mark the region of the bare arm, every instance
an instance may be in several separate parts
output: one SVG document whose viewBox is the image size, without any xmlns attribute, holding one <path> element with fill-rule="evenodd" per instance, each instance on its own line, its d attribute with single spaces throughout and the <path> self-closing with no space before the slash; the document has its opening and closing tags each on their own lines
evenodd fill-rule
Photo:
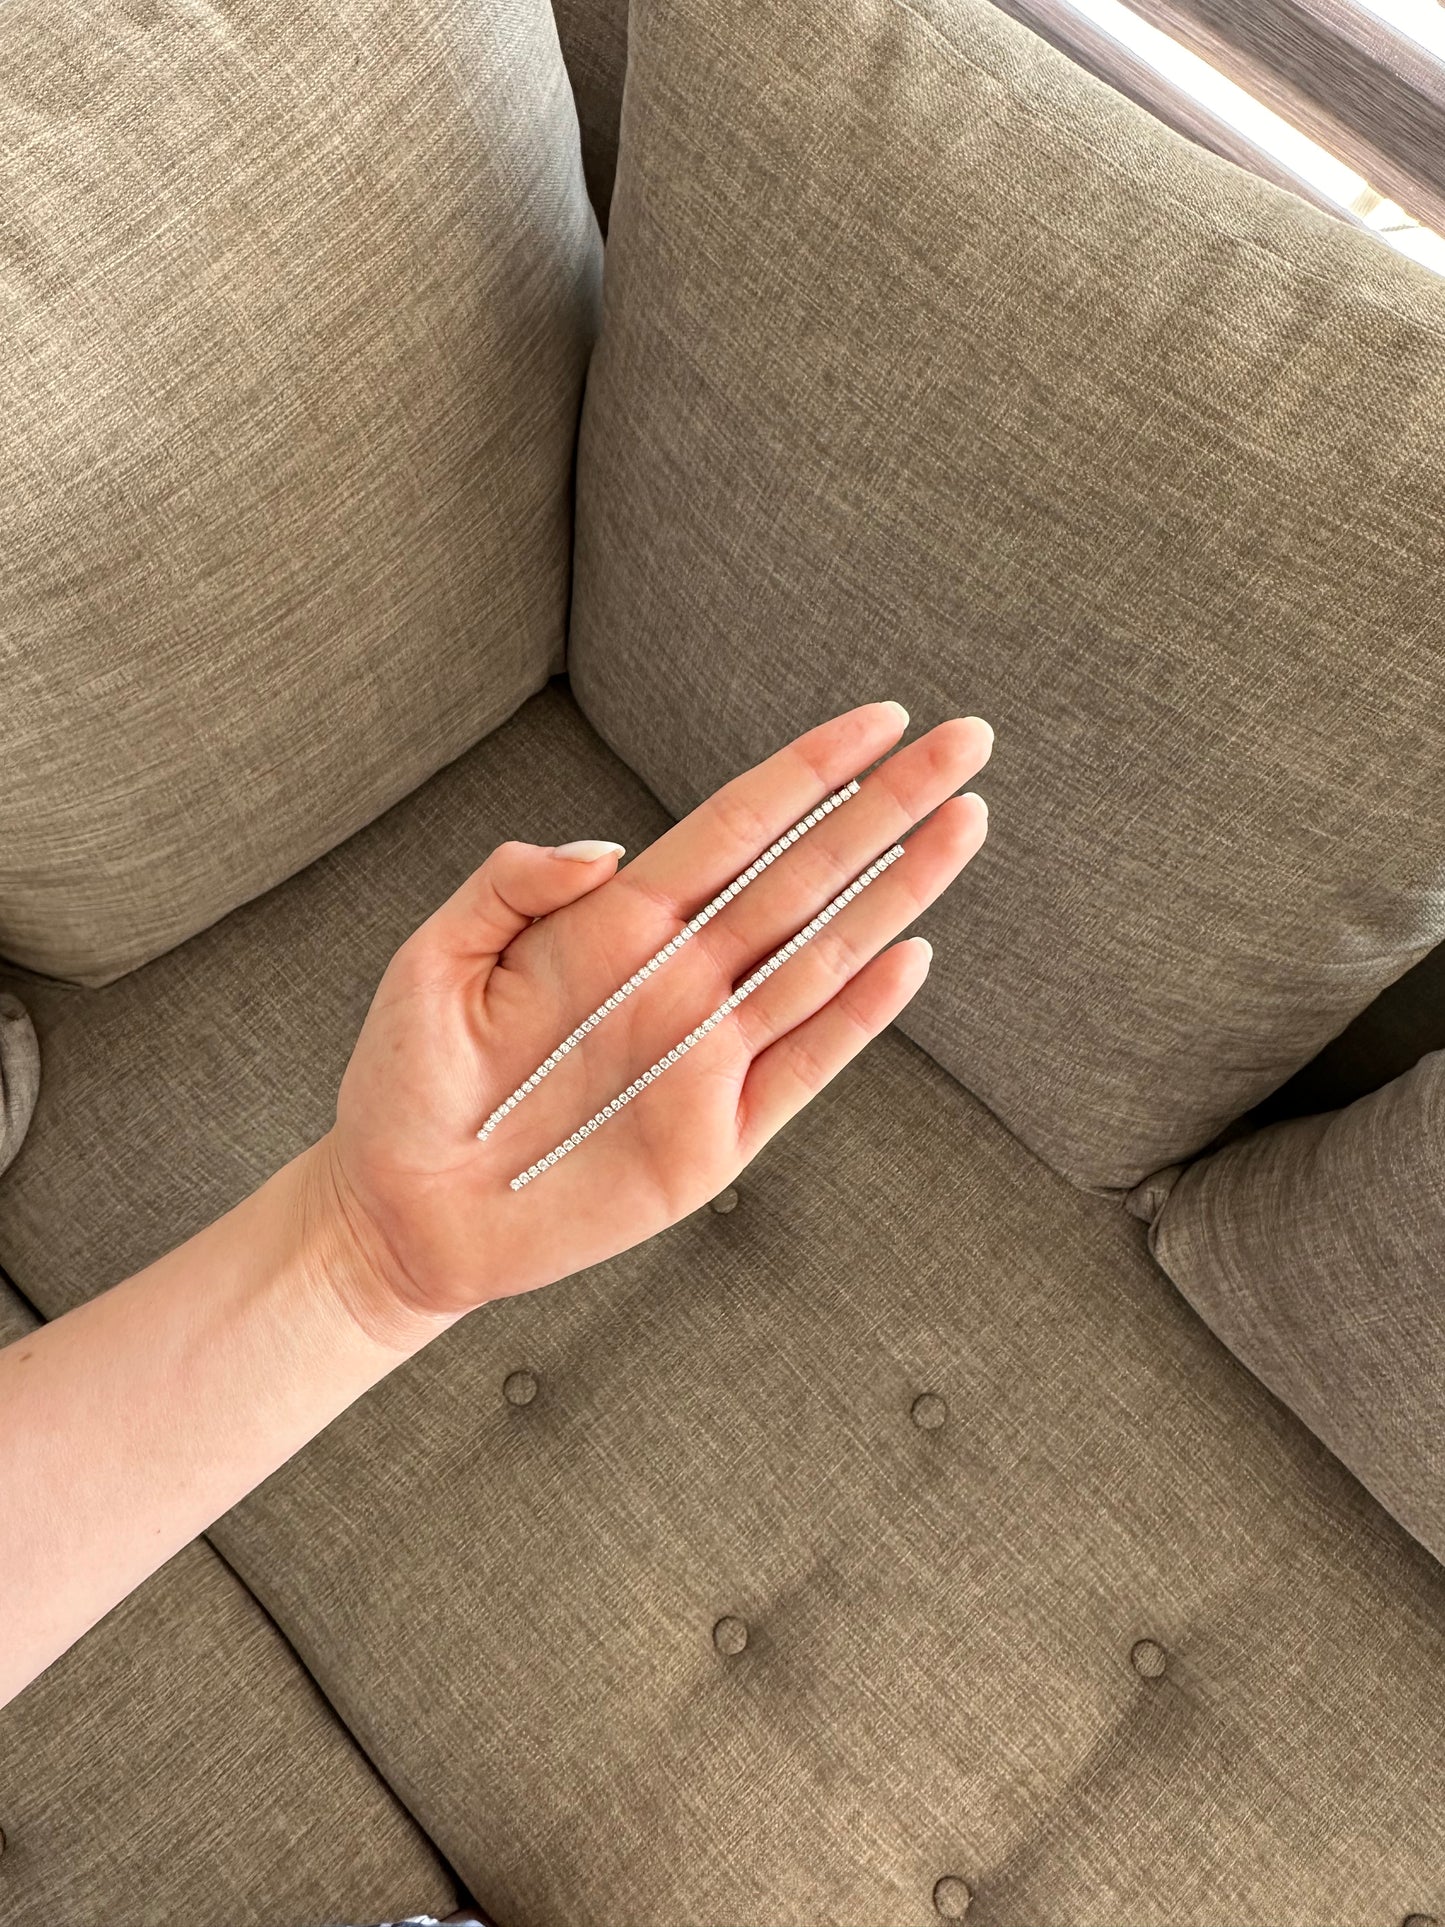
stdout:
<svg viewBox="0 0 1445 1927">
<path fill-rule="evenodd" d="M 566 1276 L 649 1237 L 723 1189 L 764 1143 L 902 1009 L 927 974 L 927 946 L 890 940 L 951 882 L 982 842 L 986 816 L 979 799 L 954 794 L 988 758 L 990 732 L 972 719 L 945 723 L 870 772 L 856 796 L 788 850 L 572 1051 L 481 1144 L 476 1129 L 575 1024 L 793 821 L 896 744 L 906 719 L 896 705 L 871 704 L 819 727 L 717 793 L 619 873 L 614 851 L 580 857 L 506 843 L 398 951 L 381 982 L 341 1086 L 333 1129 L 222 1219 L 148 1268 L 0 1352 L 0 1697 L 3 1704 L 119 1600 L 405 1358 L 476 1305 Z M 509 1182 L 633 1082 L 883 851 L 924 818 L 902 857 L 627 1108 L 521 1191 Z"/>
<path fill-rule="evenodd" d="M 348 1309 L 342 1273 L 355 1264 L 325 1202 L 315 1149 L 289 1164 L 228 1214 L 142 1272 L 0 1351 L 0 1546 L 0 1704 L 12 1697 L 99 1617 L 452 1318 L 398 1320 L 386 1342 L 362 1327 Z"/>
</svg>

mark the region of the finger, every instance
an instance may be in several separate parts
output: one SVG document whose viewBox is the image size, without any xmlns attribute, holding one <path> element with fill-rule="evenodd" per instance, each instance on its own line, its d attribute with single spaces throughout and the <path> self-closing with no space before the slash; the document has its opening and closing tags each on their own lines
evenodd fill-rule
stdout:
<svg viewBox="0 0 1445 1927">
<path fill-rule="evenodd" d="M 972 793 L 947 802 L 903 844 L 904 854 L 832 917 L 826 928 L 798 950 L 737 1008 L 737 1021 L 745 1046 L 755 1057 L 823 1007 L 953 881 L 981 847 L 987 832 L 987 810 L 982 798 Z"/>
<path fill-rule="evenodd" d="M 498 955 L 531 921 L 580 898 L 614 876 L 623 845 L 591 840 L 551 847 L 511 841 L 500 845 L 422 927 L 441 940 L 453 954 L 482 959 Z"/>
<path fill-rule="evenodd" d="M 861 705 L 803 734 L 758 765 L 731 779 L 630 863 L 620 879 L 665 907 L 671 916 L 683 915 L 723 888 L 763 850 L 817 804 L 895 745 L 908 725 L 907 711 L 893 701 Z"/>
<path fill-rule="evenodd" d="M 744 1079 L 739 1105 L 739 1151 L 744 1161 L 749 1160 L 851 1060 L 898 1016 L 926 979 L 932 950 L 924 939 L 915 937 L 896 945 L 868 963 L 819 1010 L 777 1040 L 755 1058 Z"/>
<path fill-rule="evenodd" d="M 730 982 L 788 938 L 823 904 L 849 883 L 886 847 L 897 841 L 970 781 L 987 762 L 993 733 L 979 718 L 948 720 L 888 758 L 863 781 L 857 794 L 775 861 L 698 933 L 695 942 Z M 910 839 L 910 856 L 860 899 L 858 911 L 877 928 L 868 955 L 897 933 L 932 894 L 925 894 L 912 910 L 885 927 L 879 898 L 896 905 L 908 891 L 921 891 L 920 863 L 938 847 L 934 841 Z M 955 869 L 936 884 L 940 889 L 957 873 Z"/>
</svg>

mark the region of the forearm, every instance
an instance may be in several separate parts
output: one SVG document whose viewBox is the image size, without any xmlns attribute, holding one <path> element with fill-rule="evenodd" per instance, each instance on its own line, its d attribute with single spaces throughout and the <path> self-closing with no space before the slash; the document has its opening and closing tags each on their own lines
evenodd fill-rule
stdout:
<svg viewBox="0 0 1445 1927">
<path fill-rule="evenodd" d="M 279 1466 L 368 1388 L 453 1320 L 444 1316 L 370 1330 L 353 1314 L 358 1258 L 331 1203 L 318 1154 L 309 1152 L 288 1165 L 231 1212 L 155 1264 L 0 1352 L 0 1702 L 9 1699 L 141 1581 Z"/>
</svg>

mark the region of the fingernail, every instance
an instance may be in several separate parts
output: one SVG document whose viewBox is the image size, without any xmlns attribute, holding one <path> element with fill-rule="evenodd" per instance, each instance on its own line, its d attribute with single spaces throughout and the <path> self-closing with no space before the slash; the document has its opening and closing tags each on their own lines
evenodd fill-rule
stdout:
<svg viewBox="0 0 1445 1927">
<path fill-rule="evenodd" d="M 974 724 L 986 732 L 990 749 L 995 739 L 995 733 L 992 727 L 984 718 L 977 716 L 968 716 L 963 720 Z"/>
<path fill-rule="evenodd" d="M 919 937 L 913 940 L 922 951 L 927 962 L 931 962 L 933 954 L 933 945 L 926 939 Z"/>
<path fill-rule="evenodd" d="M 616 842 L 601 840 L 578 840 L 554 847 L 552 854 L 560 858 L 582 862 L 594 862 L 607 855 L 622 855 L 625 847 Z"/>
<path fill-rule="evenodd" d="M 901 726 L 906 728 L 910 720 L 909 714 L 903 705 L 890 698 L 881 705 L 894 711 L 900 722 Z"/>
<path fill-rule="evenodd" d="M 970 798 L 978 803 L 982 808 L 986 818 L 988 815 L 988 806 L 985 798 L 979 793 L 975 791 L 968 791 L 964 793 L 966 798 Z"/>
</svg>

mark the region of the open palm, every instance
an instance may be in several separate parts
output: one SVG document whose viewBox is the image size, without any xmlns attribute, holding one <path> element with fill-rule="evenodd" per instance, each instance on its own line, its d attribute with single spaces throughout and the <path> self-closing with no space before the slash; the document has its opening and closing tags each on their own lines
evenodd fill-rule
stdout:
<svg viewBox="0 0 1445 1927">
<path fill-rule="evenodd" d="M 621 870 L 614 849 L 583 860 L 539 846 L 506 842 L 402 945 L 382 978 L 341 1086 L 328 1164 L 377 1291 L 406 1310 L 446 1316 L 581 1270 L 655 1234 L 726 1187 L 759 1148 L 904 1007 L 926 976 L 930 951 L 919 939 L 884 948 L 962 869 L 985 837 L 986 812 L 979 797 L 955 794 L 987 762 L 992 732 L 975 718 L 949 720 L 877 765 L 852 797 L 787 849 L 586 1036 L 479 1142 L 477 1128 L 593 1009 L 796 821 L 897 745 L 908 718 L 897 704 L 875 702 L 822 724 L 719 790 Z M 518 1191 L 511 1183 L 632 1084 L 912 826 L 905 853 L 720 1023 L 581 1144 Z"/>
</svg>

